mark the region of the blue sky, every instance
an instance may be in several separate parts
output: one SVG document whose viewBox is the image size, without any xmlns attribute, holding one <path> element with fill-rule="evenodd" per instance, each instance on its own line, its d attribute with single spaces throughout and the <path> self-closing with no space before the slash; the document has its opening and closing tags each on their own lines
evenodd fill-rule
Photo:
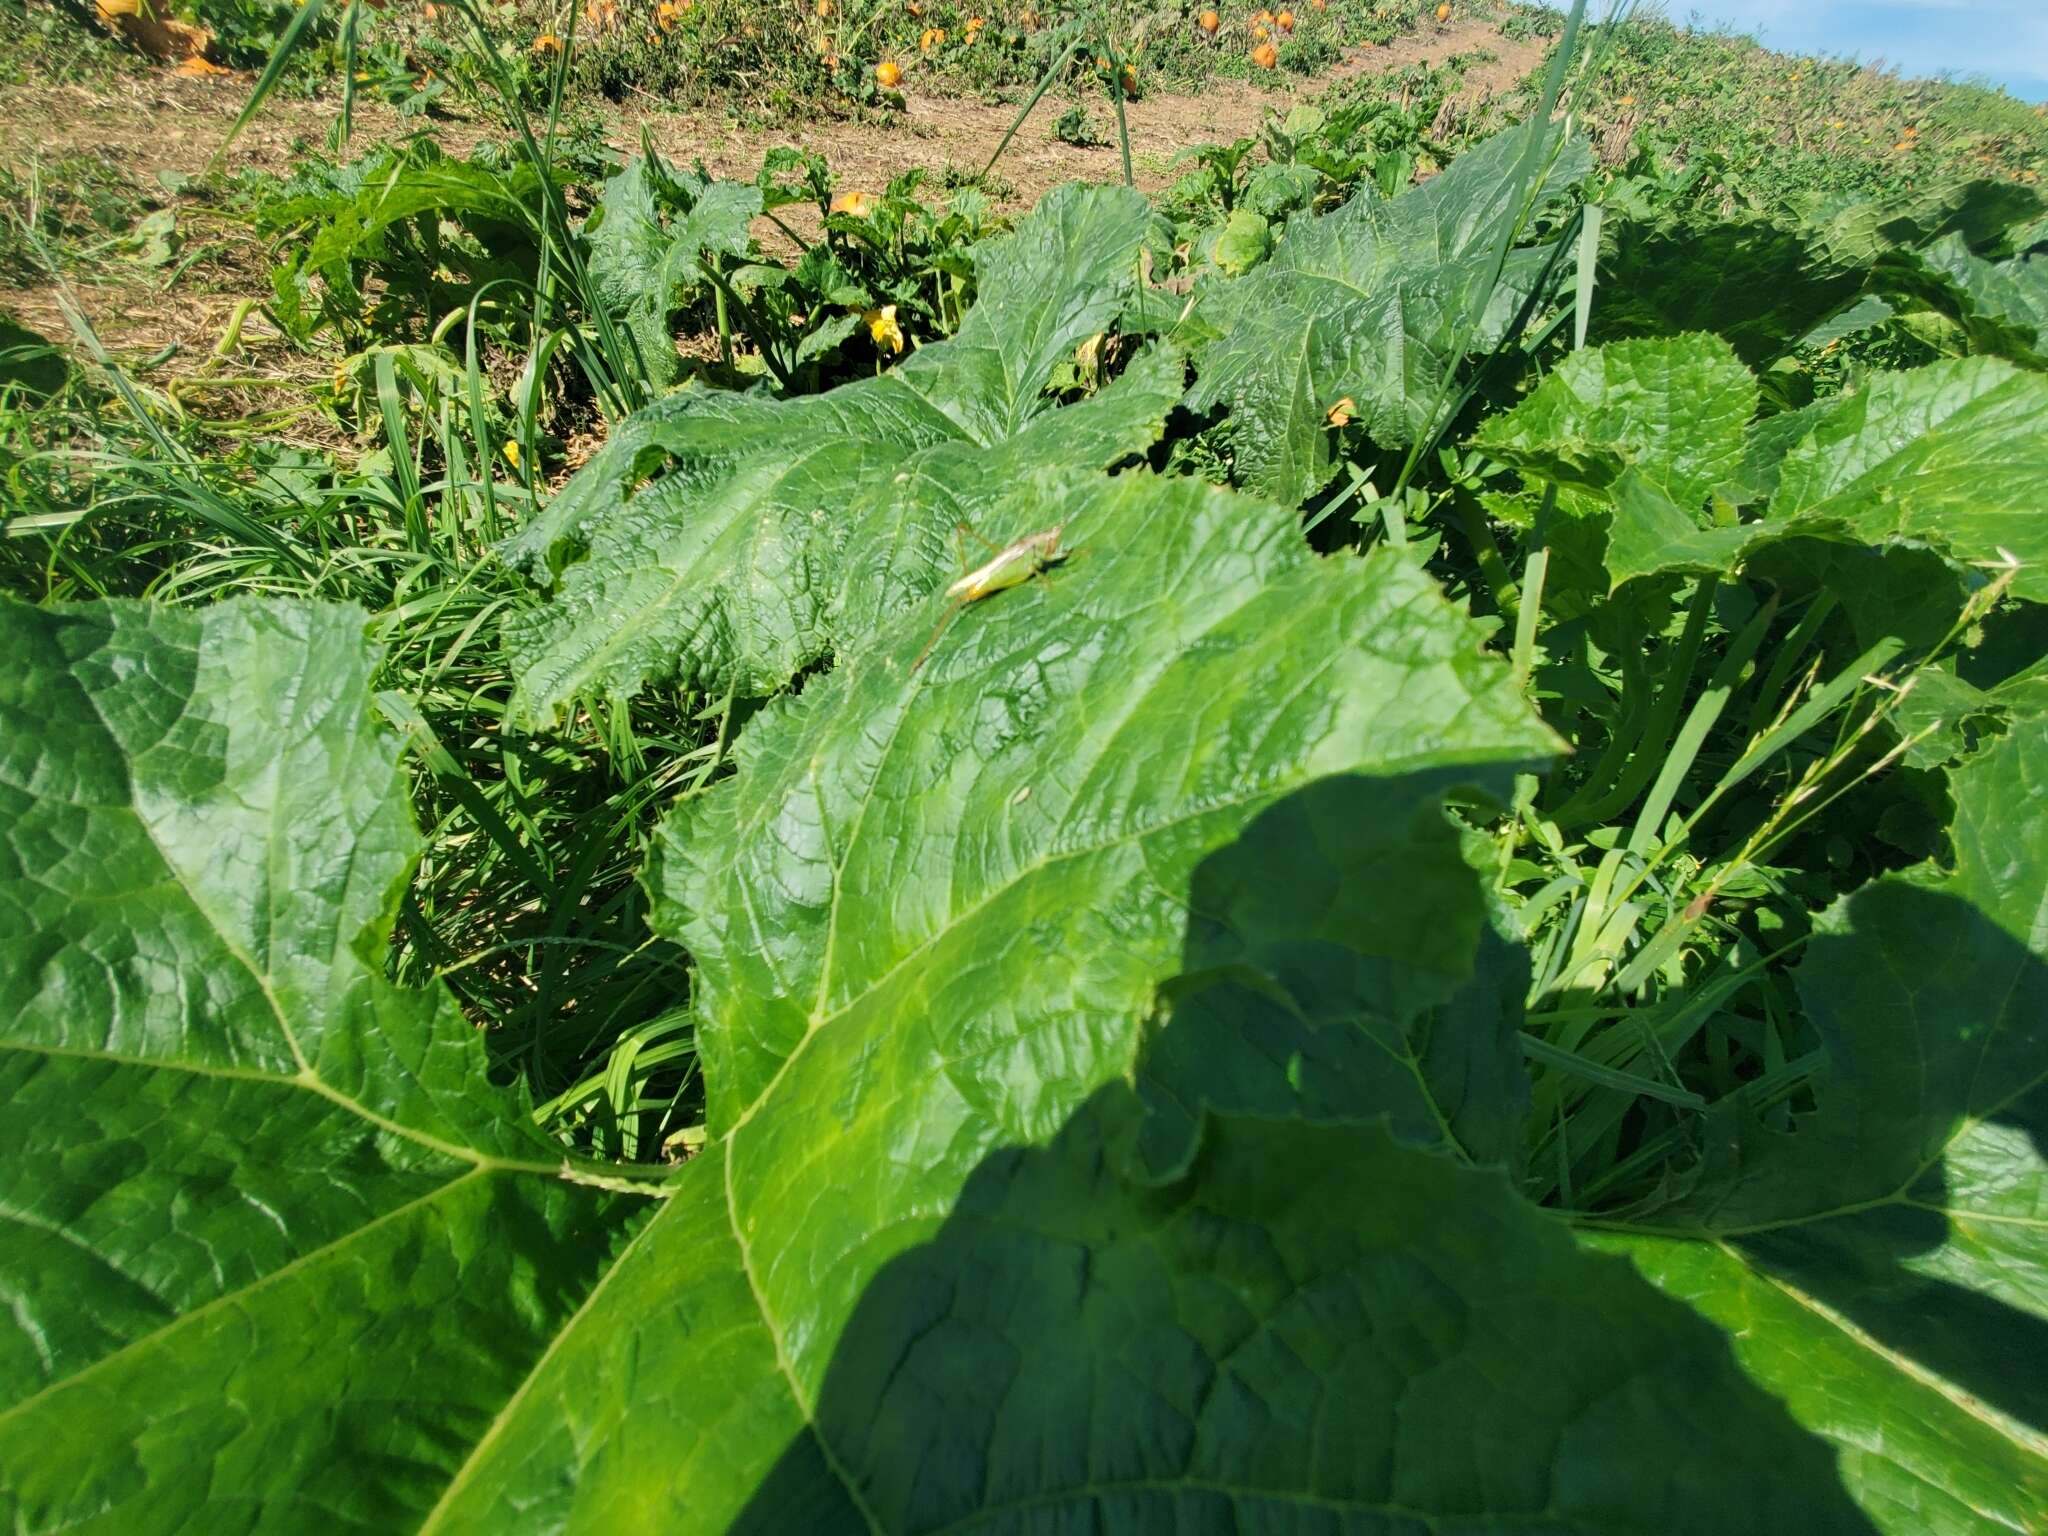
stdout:
<svg viewBox="0 0 2048 1536">
<path fill-rule="evenodd" d="M 1846 55 L 1868 62 L 1881 60 L 1912 76 L 1951 73 L 1959 77 L 1982 76 L 2029 101 L 2048 100 L 2048 0 L 1666 0 L 1661 7 L 1674 22 L 1723 23 L 1758 36 L 1769 46 L 1786 52 Z"/>
</svg>

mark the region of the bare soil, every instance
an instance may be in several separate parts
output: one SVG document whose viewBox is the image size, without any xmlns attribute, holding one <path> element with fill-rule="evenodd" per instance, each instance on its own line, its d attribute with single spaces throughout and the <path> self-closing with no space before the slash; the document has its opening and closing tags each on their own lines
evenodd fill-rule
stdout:
<svg viewBox="0 0 2048 1536">
<path fill-rule="evenodd" d="M 823 154 L 846 186 L 873 190 L 909 167 L 978 174 L 1015 118 L 1016 104 L 913 95 L 903 118 L 880 123 L 824 121 L 749 133 L 697 113 L 625 109 L 612 141 L 623 150 L 638 144 L 643 126 L 664 155 L 687 162 L 699 159 L 722 176 L 752 177 L 766 149 L 788 143 Z M 1463 94 L 1470 102 L 1511 89 L 1542 58 L 1543 41 L 1505 41 L 1488 21 L 1459 18 L 1445 26 L 1428 26 L 1384 46 L 1349 49 L 1333 71 L 1312 79 L 1276 75 L 1272 87 L 1218 79 L 1199 94 L 1152 94 L 1126 105 L 1135 180 L 1142 190 L 1154 191 L 1170 183 L 1186 168 L 1174 166 L 1174 156 L 1190 146 L 1256 134 L 1269 114 L 1281 115 L 1347 78 L 1444 60 L 1455 54 L 1485 52 L 1495 57 L 1468 70 Z M 1062 105 L 1049 96 L 1019 132 L 996 166 L 1006 211 L 1026 210 L 1049 188 L 1071 180 L 1115 181 L 1122 175 L 1119 145 L 1081 148 L 1055 140 L 1049 130 Z M 1091 103 L 1101 128 L 1111 130 L 1107 108 Z"/>
<path fill-rule="evenodd" d="M 338 102 L 273 99 L 223 154 L 221 144 L 247 97 L 250 82 L 238 77 L 185 78 L 166 71 L 128 75 L 106 86 L 55 85 L 12 88 L 0 102 L 0 161 L 25 180 L 32 167 L 86 154 L 117 170 L 138 192 L 168 202 L 160 174 L 202 175 L 216 159 L 229 174 L 249 166 L 280 173 L 326 145 Z M 209 360 L 242 298 L 267 296 L 268 254 L 228 215 L 185 202 L 179 205 L 181 261 L 155 270 L 124 256 L 78 263 L 67 275 L 70 293 L 109 349 L 131 363 L 158 356 L 168 377 L 203 369 L 212 377 L 188 385 L 195 408 L 215 417 L 260 408 L 266 385 L 287 386 L 326 366 L 290 352 L 258 313 L 247 317 L 233 360 Z M 734 177 L 752 177 L 766 149 L 790 143 L 825 155 L 845 187 L 873 190 L 911 166 L 973 175 L 985 165 L 1015 116 L 1015 105 L 913 95 L 904 115 L 883 120 L 821 119 L 762 130 L 744 129 L 712 113 L 650 109 L 645 102 L 611 109 L 607 139 L 624 154 L 636 151 L 644 133 L 668 157 Z M 1174 157 L 1189 146 L 1255 134 L 1268 114 L 1281 114 L 1345 78 L 1478 52 L 1493 57 L 1467 69 L 1463 97 L 1468 105 L 1513 88 L 1541 58 L 1541 41 L 1507 41 L 1487 20 L 1460 17 L 1446 26 L 1426 25 L 1386 46 L 1351 49 L 1331 73 L 1311 80 L 1277 76 L 1270 87 L 1220 80 L 1196 95 L 1155 94 L 1127 105 L 1134 174 L 1141 189 L 1157 190 L 1181 174 Z M 1006 211 L 1027 209 L 1050 187 L 1069 180 L 1113 181 L 1122 175 L 1117 147 L 1079 148 L 1051 138 L 1060 103 L 1048 96 L 1016 136 L 997 166 L 995 181 Z M 0 307 L 53 339 L 69 337 L 55 285 L 0 281 Z M 359 103 L 355 130 L 362 145 L 413 132 L 424 123 Z M 432 124 L 443 144 L 460 153 L 486 133 L 485 124 L 458 118 Z"/>
</svg>

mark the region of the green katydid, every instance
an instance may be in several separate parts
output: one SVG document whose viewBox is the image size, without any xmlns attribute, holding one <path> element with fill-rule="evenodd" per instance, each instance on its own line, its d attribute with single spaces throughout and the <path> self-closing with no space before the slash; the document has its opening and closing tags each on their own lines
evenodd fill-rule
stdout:
<svg viewBox="0 0 2048 1536">
<path fill-rule="evenodd" d="M 962 576 L 945 590 L 952 602 L 910 669 L 915 674 L 952 621 L 967 604 L 1020 584 L 1066 558 L 1069 552 L 1058 548 L 1063 525 L 1056 524 L 999 547 L 982 539 L 995 553 L 987 562 Z M 959 532 L 972 533 L 964 524 L 956 525 Z"/>
</svg>

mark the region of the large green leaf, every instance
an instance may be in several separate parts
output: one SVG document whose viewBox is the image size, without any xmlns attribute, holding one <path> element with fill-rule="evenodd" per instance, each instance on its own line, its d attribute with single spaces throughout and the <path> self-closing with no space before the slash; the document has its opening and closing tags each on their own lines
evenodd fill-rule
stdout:
<svg viewBox="0 0 2048 1536">
<path fill-rule="evenodd" d="M 1725 1116 L 1694 1194 L 1653 1219 L 1673 1229 L 1603 1239 L 1630 1254 L 1647 1276 L 1731 1331 L 1744 1366 L 1803 1422 L 1841 1444 L 1848 1485 L 1883 1528 L 1901 1533 L 2034 1529 L 2048 1503 L 2048 1384 L 2038 1367 L 2048 1342 L 2048 826 L 2037 812 L 2048 789 L 2048 721 L 2026 719 L 1955 774 L 1954 866 L 1887 877 L 1863 888 L 1829 915 L 1798 973 L 1801 994 L 1829 1050 L 1814 1109 L 1784 1131 Z"/>
<path fill-rule="evenodd" d="M 1105 468 L 1151 446 L 1183 384 L 1178 356 L 1155 347 L 1100 394 L 1059 412 L 1044 391 L 1056 365 L 1114 320 L 1132 289 L 1151 214 L 1141 198 L 1123 189 L 1064 187 L 977 260 L 983 298 L 951 339 L 925 348 L 886 375 L 813 397 L 781 400 L 687 392 L 633 417 L 547 513 L 508 547 L 509 556 L 538 567 L 580 547 L 587 553 L 562 574 L 555 602 L 512 621 L 506 638 L 520 682 L 516 713 L 545 720 L 581 691 L 627 697 L 649 680 L 671 678 L 715 692 L 768 695 L 809 664 L 867 631 L 866 620 L 915 601 L 961 568 L 952 535 L 1036 467 Z"/>
<path fill-rule="evenodd" d="M 1544 250 L 1514 249 L 1496 286 L 1494 264 L 1502 239 L 1529 215 L 1516 174 L 1536 136 L 1542 178 L 1530 194 L 1539 210 L 1557 199 L 1591 169 L 1585 140 L 1534 124 L 1497 135 L 1455 162 L 1447 172 L 1389 201 L 1368 186 L 1334 214 L 1292 218 L 1275 256 L 1243 278 L 1204 284 L 1186 330 L 1203 339 L 1193 352 L 1197 376 L 1187 400 L 1196 411 L 1225 407 L 1234 478 L 1247 488 L 1293 505 L 1322 487 L 1336 471 L 1329 414 L 1340 401 L 1382 446 L 1403 446 L 1427 429 L 1465 352 L 1495 346 L 1544 267 Z"/>
<path fill-rule="evenodd" d="M 400 1529 L 415 1520 L 588 1295 L 646 1199 L 584 1183 L 486 1076 L 480 1045 L 444 990 L 405 991 L 384 980 L 379 953 L 414 846 L 392 742 L 370 728 L 362 616 L 347 610 L 237 602 L 198 615 L 113 604 L 53 612 L 0 604 L 0 640 L 12 662 L 0 689 L 0 1173 L 8 1232 L 0 1267 L 13 1325 L 0 1336 L 0 1519 L 13 1529 Z"/>
<path fill-rule="evenodd" d="M 1077 548 L 1045 576 L 965 609 L 920 669 L 932 601 L 748 727 L 736 776 L 669 818 L 653 880 L 662 919 L 696 946 L 715 1139 L 662 1204 L 562 1176 L 490 1085 L 445 995 L 392 988 L 373 960 L 409 850 L 390 746 L 364 725 L 367 660 L 353 615 L 303 607 L 5 613 L 13 655 L 0 794 L 10 1013 L 7 1210 L 31 1237 L 0 1261 L 16 1319 L 0 1426 L 0 1509 L 15 1529 L 479 1531 L 1381 1528 L 1823 1532 L 1864 1530 L 1823 1443 L 1797 1429 L 1718 1331 L 1459 1160 L 1516 1113 L 1499 1000 L 1480 888 L 1440 810 L 1450 785 L 1497 792 L 1554 746 L 1477 630 L 1398 554 L 1315 559 L 1282 508 L 1143 476 L 1026 481 L 995 514 L 1001 536 L 1063 518 Z M 1246 1074 L 1243 1037 L 1293 1058 Z"/>
<path fill-rule="evenodd" d="M 1804 210 L 1802 226 L 1835 261 L 1866 270 L 1901 252 L 1927 249 L 1948 238 L 1960 239 L 1969 249 L 1992 255 L 2009 252 L 2012 231 L 2041 215 L 2045 204 L 2041 192 L 2010 181 L 1983 179 L 1968 181 L 1934 178 L 1876 197 L 1845 196 L 1821 199 Z"/>
<path fill-rule="evenodd" d="M 1133 968 L 1093 978 L 1091 1016 L 1070 1019 L 1055 1042 L 1029 1032 L 1016 1048 L 1069 1058 L 1043 1089 L 1067 1109 L 1130 1051 L 1134 1019 L 1182 951 L 1187 883 L 1197 858 L 1289 789 L 1340 773 L 1423 774 L 1454 763 L 1464 775 L 1545 752 L 1550 740 L 1427 581 L 1377 559 L 1364 571 L 1312 560 L 1275 511 L 1188 483 L 1041 478 L 998 509 L 997 536 L 1015 537 L 1056 519 L 1079 551 L 1040 581 L 966 608 L 915 674 L 908 666 L 944 608 L 928 603 L 793 707 L 775 708 L 742 737 L 739 792 L 708 797 L 666 827 L 664 893 L 696 960 L 714 1130 L 736 1124 L 801 1043 L 813 1054 L 862 1037 L 866 1026 L 819 1030 L 816 1015 L 860 998 L 867 1009 L 907 1006 L 902 996 L 867 996 L 868 983 L 918 953 L 920 966 L 895 980 L 912 988 L 962 972 L 1014 1013 L 1044 987 L 1065 998 L 1073 986 L 1037 952 L 1111 945 Z M 1045 929 L 998 985 L 972 947 L 1023 922 Z M 989 1113 L 1044 1124 L 1022 1101 L 1030 1077 L 1016 1061 L 1001 1076 L 1015 1087 Z M 1475 907 L 1446 941 L 1466 951 L 1441 969 L 1462 973 L 1482 921 Z M 855 878 L 874 880 L 857 925 L 834 917 Z M 1097 893 L 1091 902 L 1061 902 L 1049 892 L 1069 879 Z M 903 883 L 901 862 L 914 846 L 930 884 Z M 984 831 L 953 800 L 967 794 L 993 818 Z M 1432 951 L 1395 949 L 1405 975 Z M 951 911 L 986 919 L 956 932 Z M 1066 851 L 1043 870 L 1048 836 Z M 835 897 L 812 891 L 830 869 Z M 1157 935 L 1141 943 L 1138 909 Z"/>
<path fill-rule="evenodd" d="M 1210 1124 L 1195 1172 L 1158 1187 L 1121 1173 L 1115 1141 L 1128 1129 L 1113 1091 L 1075 1117 L 1050 1146 L 991 1158 L 936 1233 L 882 1270 L 863 1297 L 820 1388 L 810 1426 L 751 1497 L 734 1530 L 1281 1531 L 1847 1532 L 1862 1529 L 1820 1446 L 1796 1436 L 1780 1407 L 1739 1378 L 1716 1331 L 1651 1296 L 1622 1269 L 1584 1255 L 1500 1182 L 1395 1144 L 1379 1129 L 1221 1116 Z"/>
<path fill-rule="evenodd" d="M 1345 1120 L 1391 1112 L 1400 1136 L 1437 1146 L 1488 1089 L 1403 1023 L 1459 986 L 1485 914 L 1438 806 L 1448 783 L 1495 787 L 1549 741 L 1470 627 L 1404 559 L 1313 560 L 1282 509 L 1142 477 L 1028 487 L 1002 513 L 1006 535 L 1063 514 L 1082 548 L 1047 576 L 969 608 L 918 670 L 928 609 L 748 727 L 736 778 L 667 821 L 653 886 L 696 956 L 715 1141 L 607 1287 L 605 1323 L 570 1334 L 450 1493 L 435 1529 L 650 1527 L 681 1530 L 1202 1529 L 1410 1519 L 1442 1529 L 1858 1530 L 1826 1457 L 1740 1376 L 1715 1332 L 1570 1243 L 1498 1181 Z M 1232 994 L 1255 995 L 1299 1025 L 1300 1070 L 1244 1082 Z M 1428 1028 L 1458 1033 L 1457 1009 L 1437 1008 Z"/>
<path fill-rule="evenodd" d="M 533 282 L 538 260 L 534 216 L 548 185 L 526 157 L 483 146 L 467 159 L 453 158 L 427 137 L 383 145 L 346 166 L 314 161 L 270 196 L 252 199 L 250 212 L 258 231 L 278 242 L 282 259 L 271 277 L 291 324 L 311 324 L 310 316 L 291 313 L 313 299 L 307 280 L 317 274 L 328 291 L 319 306 L 328 319 L 362 320 L 366 280 L 374 274 L 380 337 L 405 336 L 423 317 L 430 325 L 448 305 L 463 303 L 479 287 L 504 279 Z"/>
</svg>

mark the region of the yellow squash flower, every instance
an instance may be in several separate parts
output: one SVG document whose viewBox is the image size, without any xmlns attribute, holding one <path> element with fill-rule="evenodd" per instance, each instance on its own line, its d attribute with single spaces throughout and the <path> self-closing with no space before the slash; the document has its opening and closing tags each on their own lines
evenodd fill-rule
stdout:
<svg viewBox="0 0 2048 1536">
<path fill-rule="evenodd" d="M 863 318 L 878 349 L 885 348 L 896 354 L 902 353 L 907 342 L 896 318 L 897 306 L 892 304 L 864 312 Z"/>
</svg>

